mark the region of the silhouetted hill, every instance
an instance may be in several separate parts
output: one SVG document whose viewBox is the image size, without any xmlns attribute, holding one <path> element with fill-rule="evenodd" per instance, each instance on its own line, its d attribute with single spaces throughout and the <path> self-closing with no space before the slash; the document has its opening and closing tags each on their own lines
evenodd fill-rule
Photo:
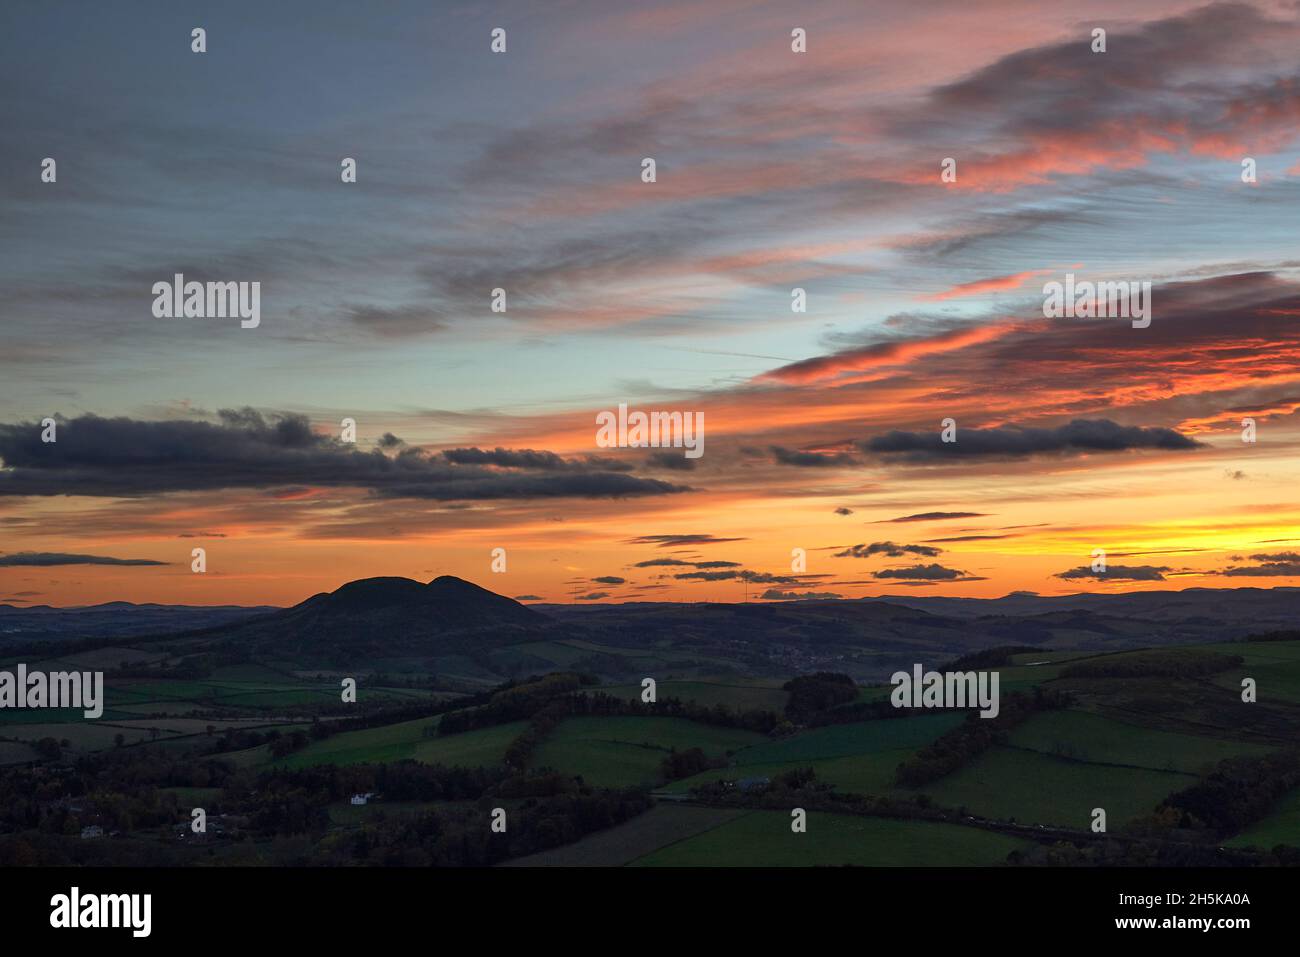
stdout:
<svg viewBox="0 0 1300 957">
<path fill-rule="evenodd" d="M 545 616 L 515 601 L 453 576 L 442 576 L 426 584 L 400 577 L 377 577 L 350 582 L 329 593 L 321 593 L 272 617 L 279 621 L 323 620 L 332 617 L 366 617 L 389 614 L 405 617 L 419 617 L 421 626 L 432 626 L 439 630 L 485 627 L 500 625 L 538 625 L 548 620 Z"/>
<path fill-rule="evenodd" d="M 407 578 L 381 577 L 349 582 L 332 592 L 318 594 L 290 608 L 206 633 L 202 640 L 229 652 L 241 652 L 264 659 L 274 658 L 308 667 L 358 667 L 362 662 L 454 655 L 472 656 L 502 645 L 537 639 L 552 624 L 546 616 L 460 578 L 443 576 L 425 584 Z"/>
</svg>

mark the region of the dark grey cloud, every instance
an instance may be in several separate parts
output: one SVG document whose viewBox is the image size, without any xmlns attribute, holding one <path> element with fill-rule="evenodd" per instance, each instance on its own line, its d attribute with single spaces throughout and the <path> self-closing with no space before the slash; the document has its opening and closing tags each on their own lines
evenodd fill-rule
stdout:
<svg viewBox="0 0 1300 957">
<path fill-rule="evenodd" d="M 963 512 L 959 511 L 953 512 L 933 511 L 920 513 L 895 518 L 886 521 L 893 523 L 900 523 L 939 520 L 947 520 L 977 517 L 986 517 L 986 513 Z"/>
<path fill-rule="evenodd" d="M 675 574 L 674 578 L 680 580 L 716 581 L 735 580 L 758 584 L 779 584 L 792 585 L 801 583 L 801 577 L 797 576 L 774 575 L 770 573 L 757 572 L 749 570 L 738 570 L 710 571 L 706 570 Z M 822 576 L 804 576 L 808 577 L 824 577 Z"/>
<path fill-rule="evenodd" d="M 609 593 L 600 591 L 576 596 L 577 600 L 586 601 L 593 601 L 609 597 Z"/>
<path fill-rule="evenodd" d="M 793 450 L 774 445 L 769 447 L 774 461 L 779 464 L 800 467 L 839 467 L 855 464 L 855 459 L 846 453 L 824 453 Z"/>
<path fill-rule="evenodd" d="M 590 456 L 574 459 L 567 459 L 553 452 L 524 449 L 517 450 L 498 448 L 491 450 L 470 447 L 444 450 L 440 454 L 449 462 L 456 465 L 483 465 L 544 471 L 581 471 L 594 469 L 623 472 L 633 471 L 633 466 L 628 463 L 605 457 Z"/>
<path fill-rule="evenodd" d="M 690 567 L 699 569 L 739 568 L 741 563 L 721 560 L 699 561 L 691 561 L 668 558 L 662 558 L 638 562 L 633 566 L 638 568 L 657 567 Z"/>
<path fill-rule="evenodd" d="M 1094 572 L 1090 566 L 1082 566 L 1058 573 L 1054 577 L 1065 580 L 1086 579 L 1099 580 L 1162 581 L 1166 580 L 1162 573 L 1171 571 L 1171 567 L 1143 565 L 1138 566 L 1108 565 L 1105 572 Z"/>
<path fill-rule="evenodd" d="M 130 559 L 80 554 L 23 552 L 0 557 L 0 567 L 10 567 L 25 566 L 44 567 L 74 565 L 150 566 L 160 566 L 170 564 L 162 561 L 143 559 Z"/>
<path fill-rule="evenodd" d="M 1300 576 L 1300 557 L 1292 553 L 1280 553 L 1275 560 L 1268 560 L 1259 565 L 1231 567 L 1217 573 L 1229 577 L 1285 577 Z M 1257 560 L 1268 558 L 1270 556 L 1250 556 Z"/>
<path fill-rule="evenodd" d="M 782 601 L 819 600 L 842 599 L 843 595 L 832 592 L 808 592 L 800 593 L 780 590 L 773 588 L 764 592 L 760 597 L 765 600 Z"/>
<path fill-rule="evenodd" d="M 1054 428 L 1004 426 L 986 429 L 958 428 L 955 442 L 943 442 L 939 431 L 927 432 L 893 431 L 858 443 L 864 451 L 914 462 L 936 462 L 975 458 L 1020 458 L 1038 455 L 1079 455 L 1097 452 L 1117 452 L 1141 449 L 1176 450 L 1180 451 L 1200 448 L 1203 444 L 1168 428 L 1156 427 L 1122 426 L 1107 419 L 1089 420 L 1078 419 Z"/>
<path fill-rule="evenodd" d="M 626 544 L 653 544 L 659 547 L 675 547 L 733 542 L 746 540 L 742 538 L 723 538 L 705 534 L 667 535 L 658 534 L 641 536 L 627 541 Z"/>
<path fill-rule="evenodd" d="M 834 510 L 834 513 L 838 515 L 845 516 L 853 514 L 853 510 L 849 508 L 845 507 L 839 507 Z"/>
<path fill-rule="evenodd" d="M 896 558 L 903 557 L 910 554 L 925 557 L 934 557 L 942 553 L 942 549 L 932 547 L 925 545 L 900 545 L 887 541 L 868 544 L 858 544 L 840 552 L 834 553 L 833 557 L 844 557 L 865 558 L 880 554 Z"/>
<path fill-rule="evenodd" d="M 741 575 L 740 571 L 730 570 L 728 571 L 697 571 L 675 574 L 673 578 L 681 580 L 719 581 L 739 579 Z"/>
<path fill-rule="evenodd" d="M 531 595 L 518 595 L 513 597 L 515 601 L 540 601 L 544 600 L 541 596 Z"/>
<path fill-rule="evenodd" d="M 882 570 L 871 573 L 873 577 L 880 579 L 943 581 L 961 581 L 978 580 L 968 577 L 965 571 L 945 567 L 936 563 L 925 565 L 917 565 L 908 567 Z"/>
<path fill-rule="evenodd" d="M 647 467 L 680 471 L 693 471 L 696 467 L 697 459 L 686 458 L 682 455 L 668 452 L 653 452 L 647 457 L 646 462 Z"/>
<path fill-rule="evenodd" d="M 46 496 L 69 495 L 127 497 L 181 491 L 298 486 L 354 487 L 368 489 L 378 497 L 444 500 L 526 499 L 564 497 L 620 497 L 688 492 L 688 487 L 626 474 L 622 466 L 602 460 L 568 460 L 550 452 L 462 449 L 440 454 L 407 447 L 390 456 L 377 449 L 362 451 L 338 439 L 314 433 L 306 416 L 285 414 L 267 418 L 254 409 L 219 411 L 220 421 L 148 421 L 87 415 L 60 420 L 57 443 L 41 443 L 38 423 L 0 424 L 0 495 Z"/>
<path fill-rule="evenodd" d="M 591 579 L 592 583 L 598 584 L 615 585 L 625 584 L 627 580 L 624 578 L 616 576 L 601 576 Z"/>
</svg>

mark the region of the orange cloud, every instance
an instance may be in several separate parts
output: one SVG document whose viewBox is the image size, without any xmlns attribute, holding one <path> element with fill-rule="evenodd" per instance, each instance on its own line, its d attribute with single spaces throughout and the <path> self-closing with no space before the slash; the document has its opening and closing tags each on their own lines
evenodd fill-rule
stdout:
<svg viewBox="0 0 1300 957">
<path fill-rule="evenodd" d="M 757 378 L 761 381 L 772 381 L 790 383 L 807 383 L 833 379 L 845 373 L 858 372 L 881 367 L 901 365 L 920 358 L 962 349 L 975 344 L 987 342 L 1004 337 L 1016 328 L 1016 324 L 1003 324 L 958 329 L 927 338 L 882 343 L 797 362 L 765 373 Z"/>
<path fill-rule="evenodd" d="M 1035 276 L 1047 274 L 1050 270 L 1039 270 L 1027 271 L 958 284 L 945 291 L 925 297 L 931 300 L 939 301 L 968 296 L 979 295 L 984 293 L 1019 288 L 1027 281 Z"/>
</svg>

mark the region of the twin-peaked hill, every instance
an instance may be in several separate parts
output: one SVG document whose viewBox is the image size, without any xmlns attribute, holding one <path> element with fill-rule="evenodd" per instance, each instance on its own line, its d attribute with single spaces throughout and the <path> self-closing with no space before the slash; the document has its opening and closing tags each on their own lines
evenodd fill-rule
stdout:
<svg viewBox="0 0 1300 957">
<path fill-rule="evenodd" d="M 548 621 L 545 616 L 515 601 L 454 576 L 441 576 L 426 584 L 400 577 L 377 577 L 350 582 L 331 592 L 318 594 L 274 616 L 280 622 L 303 622 L 318 626 L 359 619 L 374 621 L 389 617 L 401 620 L 405 625 L 427 628 L 440 632 L 458 629 L 503 626 L 535 626 Z"/>
<path fill-rule="evenodd" d="M 462 579 L 444 575 L 426 584 L 400 577 L 369 578 L 348 583 L 332 592 L 318 594 L 290 608 L 205 632 L 201 638 L 217 650 L 243 653 L 262 659 L 274 658 L 308 667 L 357 667 L 383 661 L 393 662 L 399 670 L 416 670 L 417 659 L 453 655 L 474 656 L 499 646 L 544 639 L 554 625 L 546 616 Z"/>
</svg>

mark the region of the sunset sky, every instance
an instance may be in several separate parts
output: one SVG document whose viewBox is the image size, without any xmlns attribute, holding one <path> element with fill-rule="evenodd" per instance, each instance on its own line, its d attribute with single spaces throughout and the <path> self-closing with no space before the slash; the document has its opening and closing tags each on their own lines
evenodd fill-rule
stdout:
<svg viewBox="0 0 1300 957">
<path fill-rule="evenodd" d="M 502 594 L 551 601 L 732 601 L 801 596 L 1062 594 L 1195 587 L 1300 586 L 1300 5 L 1161 2 L 859 2 L 183 3 L 53 4 L 1 6 L 0 281 L 0 603 L 74 605 L 113 601 L 287 605 L 359 577 L 459 575 Z M 187 280 L 261 282 L 261 326 L 243 330 L 236 318 L 154 318 L 151 286 L 180 272 Z M 1152 283 L 1152 323 L 1043 317 L 1043 284 L 1065 278 Z M 704 414 L 704 452 L 599 447 L 595 417 L 619 407 Z M 357 159 L 357 183 L 340 182 L 342 158 Z M 191 53 L 192 28 L 206 28 L 208 52 Z M 356 419 L 357 444 L 340 441 L 342 419 Z M 194 547 L 207 549 L 207 573 L 190 571 Z M 490 51 L 492 28 L 507 30 L 507 52 Z M 58 420 L 57 442 L 40 441 L 45 417 Z M 791 51 L 792 29 L 807 30 L 807 53 Z M 43 158 L 57 160 L 57 182 L 41 182 Z M 957 442 L 938 441 L 945 418 L 956 420 Z M 793 288 L 806 289 L 807 313 L 791 311 Z M 657 182 L 642 182 L 642 158 L 656 159 Z M 1094 549 L 1105 549 L 1108 573 L 1091 573 Z M 490 309 L 496 287 L 507 290 L 507 312 Z M 1257 442 L 1243 442 L 1242 419 L 1256 420 Z M 1092 52 L 1093 29 L 1106 29 L 1106 52 Z M 947 157 L 957 160 L 956 183 L 939 177 Z M 506 549 L 507 571 L 492 571 L 494 548 Z"/>
</svg>

